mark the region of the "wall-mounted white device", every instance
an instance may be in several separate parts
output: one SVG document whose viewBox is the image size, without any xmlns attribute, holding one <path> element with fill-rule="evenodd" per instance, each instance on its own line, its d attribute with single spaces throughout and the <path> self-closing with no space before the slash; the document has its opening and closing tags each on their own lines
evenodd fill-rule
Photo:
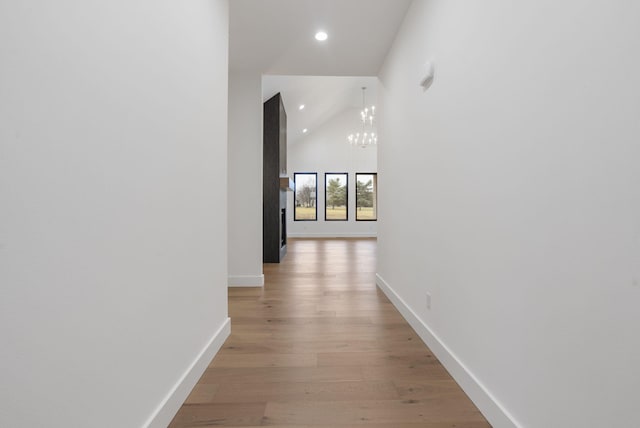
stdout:
<svg viewBox="0 0 640 428">
<path fill-rule="evenodd" d="M 424 92 L 425 91 L 429 89 L 429 88 L 432 84 L 434 79 L 435 67 L 433 62 L 432 61 L 428 61 L 425 65 L 425 72 L 420 82 L 420 86 L 422 87 Z"/>
</svg>

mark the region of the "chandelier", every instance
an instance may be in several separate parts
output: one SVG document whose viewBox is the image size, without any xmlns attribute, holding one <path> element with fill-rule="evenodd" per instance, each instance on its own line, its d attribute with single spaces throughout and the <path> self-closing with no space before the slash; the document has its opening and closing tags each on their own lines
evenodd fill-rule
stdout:
<svg viewBox="0 0 640 428">
<path fill-rule="evenodd" d="M 362 103 L 363 107 L 360 113 L 361 130 L 362 131 L 350 134 L 347 138 L 348 142 L 352 145 L 364 148 L 378 144 L 377 143 L 377 135 L 374 128 L 375 106 L 367 107 L 365 103 L 365 95 L 366 87 L 362 87 Z"/>
</svg>

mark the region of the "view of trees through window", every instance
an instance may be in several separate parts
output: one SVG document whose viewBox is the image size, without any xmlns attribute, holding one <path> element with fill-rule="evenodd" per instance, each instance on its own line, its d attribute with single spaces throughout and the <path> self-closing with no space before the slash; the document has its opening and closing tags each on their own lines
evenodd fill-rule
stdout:
<svg viewBox="0 0 640 428">
<path fill-rule="evenodd" d="M 294 173 L 295 190 L 294 195 L 294 221 L 318 221 L 317 209 L 318 173 Z M 325 221 L 348 221 L 348 173 L 325 173 Z M 355 173 L 356 184 L 355 188 L 356 192 L 355 203 L 356 212 L 355 221 L 377 221 L 377 173 Z"/>
<path fill-rule="evenodd" d="M 356 221 L 370 221 L 377 220 L 377 174 L 373 173 L 356 173 Z"/>
<path fill-rule="evenodd" d="M 325 176 L 325 220 L 340 220 L 344 221 L 348 220 L 348 173 L 327 173 Z"/>
<path fill-rule="evenodd" d="M 301 221 L 313 221 L 317 220 L 317 196 L 317 173 L 294 173 L 295 190 L 294 199 L 295 205 L 294 220 Z"/>
</svg>

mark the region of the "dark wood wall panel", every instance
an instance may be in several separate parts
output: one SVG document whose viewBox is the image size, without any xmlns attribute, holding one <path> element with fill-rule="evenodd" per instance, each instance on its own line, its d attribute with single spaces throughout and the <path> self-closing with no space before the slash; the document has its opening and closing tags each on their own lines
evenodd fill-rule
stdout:
<svg viewBox="0 0 640 428">
<path fill-rule="evenodd" d="M 263 262 L 268 263 L 279 263 L 286 253 L 286 217 L 283 222 L 282 210 L 286 210 L 286 192 L 280 188 L 279 177 L 287 174 L 286 165 L 287 126 L 286 115 L 281 95 L 277 94 L 264 103 L 263 127 Z"/>
</svg>

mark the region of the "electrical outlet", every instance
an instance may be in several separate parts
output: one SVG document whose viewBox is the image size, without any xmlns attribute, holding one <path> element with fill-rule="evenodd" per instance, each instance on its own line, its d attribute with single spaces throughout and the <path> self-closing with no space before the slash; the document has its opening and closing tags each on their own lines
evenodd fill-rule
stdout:
<svg viewBox="0 0 640 428">
<path fill-rule="evenodd" d="M 426 294 L 426 305 L 428 310 L 432 309 L 431 308 L 431 295 L 428 291 Z"/>
</svg>

